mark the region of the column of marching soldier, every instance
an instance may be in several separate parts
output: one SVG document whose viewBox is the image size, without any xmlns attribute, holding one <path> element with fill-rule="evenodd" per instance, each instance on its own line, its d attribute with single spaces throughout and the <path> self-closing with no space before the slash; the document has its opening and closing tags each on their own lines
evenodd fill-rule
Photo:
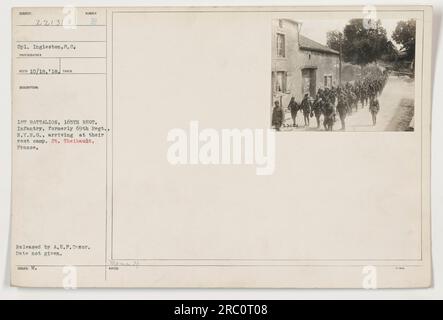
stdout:
<svg viewBox="0 0 443 320">
<path fill-rule="evenodd" d="M 376 126 L 376 118 L 380 108 L 378 97 L 382 92 L 386 84 L 388 77 L 388 72 L 372 73 L 352 83 L 348 82 L 337 87 L 318 89 L 316 96 L 311 99 L 307 93 L 299 104 L 296 102 L 294 97 L 291 98 L 288 108 L 290 110 L 293 123 L 292 127 L 298 127 L 296 120 L 299 110 L 303 116 L 305 127 L 309 127 L 310 118 L 315 117 L 317 124 L 317 129 L 321 128 L 321 117 L 323 114 L 323 126 L 326 131 L 332 131 L 334 124 L 338 117 L 341 123 L 341 130 L 346 130 L 346 117 L 359 109 L 358 108 L 359 103 L 363 109 L 367 104 L 372 117 L 372 124 Z M 272 125 L 278 132 L 284 124 L 284 112 L 278 101 L 275 101 L 272 117 Z"/>
</svg>

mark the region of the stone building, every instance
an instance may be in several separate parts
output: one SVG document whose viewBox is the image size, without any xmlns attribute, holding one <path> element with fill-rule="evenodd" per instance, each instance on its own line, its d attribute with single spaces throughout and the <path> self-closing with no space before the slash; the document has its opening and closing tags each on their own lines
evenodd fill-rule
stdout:
<svg viewBox="0 0 443 320">
<path fill-rule="evenodd" d="M 280 101 L 285 108 L 289 103 L 290 98 L 294 96 L 297 102 L 300 102 L 306 92 L 312 97 L 317 92 L 318 88 L 337 86 L 339 83 L 339 52 L 333 50 L 328 47 L 301 35 L 302 24 L 296 21 L 288 19 L 275 19 L 272 23 L 272 95 L 273 101 Z"/>
</svg>

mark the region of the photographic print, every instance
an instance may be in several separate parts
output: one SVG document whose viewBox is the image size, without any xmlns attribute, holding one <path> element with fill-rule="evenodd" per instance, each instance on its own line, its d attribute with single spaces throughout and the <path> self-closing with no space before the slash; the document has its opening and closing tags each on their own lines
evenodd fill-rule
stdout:
<svg viewBox="0 0 443 320">
<path fill-rule="evenodd" d="M 285 18 L 272 20 L 272 113 L 271 126 L 278 131 L 414 131 L 414 105 L 415 83 L 414 79 L 416 23 L 414 19 L 405 20 L 385 19 L 313 20 L 300 21 Z"/>
</svg>

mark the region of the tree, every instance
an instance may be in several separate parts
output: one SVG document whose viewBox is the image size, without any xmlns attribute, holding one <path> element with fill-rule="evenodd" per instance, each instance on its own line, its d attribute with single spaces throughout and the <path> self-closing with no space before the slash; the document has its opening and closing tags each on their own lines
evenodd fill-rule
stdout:
<svg viewBox="0 0 443 320">
<path fill-rule="evenodd" d="M 362 66 L 380 59 L 386 52 L 389 47 L 386 30 L 382 26 L 380 20 L 374 21 L 369 25 L 364 23 L 363 19 L 353 19 L 345 26 L 343 34 L 344 35 L 343 46 L 343 55 L 344 61 Z"/>
<path fill-rule="evenodd" d="M 384 54 L 381 58 L 381 60 L 388 62 L 396 62 L 398 58 L 399 54 L 398 49 L 397 49 L 392 41 L 388 41 L 386 49 Z"/>
<path fill-rule="evenodd" d="M 338 51 L 339 53 L 339 83 L 341 86 L 342 80 L 342 50 L 344 42 L 344 38 L 343 33 L 337 30 L 333 31 L 331 31 L 327 32 L 327 46 L 334 50 Z"/>
<path fill-rule="evenodd" d="M 406 21 L 399 21 L 392 35 L 392 39 L 401 46 L 401 50 L 405 53 L 405 58 L 410 61 L 414 61 L 415 55 L 416 28 L 416 21 L 413 19 Z"/>
<path fill-rule="evenodd" d="M 339 52 L 341 51 L 341 47 L 343 46 L 344 38 L 343 34 L 341 31 L 335 30 L 333 31 L 331 31 L 327 32 L 327 46 L 330 48 Z"/>
</svg>

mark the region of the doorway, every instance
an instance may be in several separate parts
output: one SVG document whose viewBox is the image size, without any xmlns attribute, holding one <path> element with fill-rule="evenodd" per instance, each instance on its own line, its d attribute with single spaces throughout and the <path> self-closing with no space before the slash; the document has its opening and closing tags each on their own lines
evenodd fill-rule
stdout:
<svg viewBox="0 0 443 320">
<path fill-rule="evenodd" d="M 304 68 L 306 69 L 302 69 L 302 92 L 303 96 L 307 93 L 308 93 L 310 97 L 314 97 L 316 94 L 316 68 Z"/>
</svg>

